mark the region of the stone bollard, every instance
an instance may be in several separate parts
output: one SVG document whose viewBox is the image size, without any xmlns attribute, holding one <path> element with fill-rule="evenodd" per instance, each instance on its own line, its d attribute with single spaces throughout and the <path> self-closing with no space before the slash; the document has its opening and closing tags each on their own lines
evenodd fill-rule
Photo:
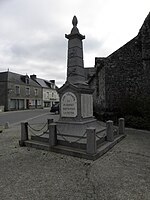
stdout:
<svg viewBox="0 0 150 200">
<path fill-rule="evenodd" d="M 125 122 L 124 118 L 119 118 L 119 134 L 125 134 Z"/>
<path fill-rule="evenodd" d="M 86 129 L 87 136 L 87 140 L 86 151 L 88 154 L 92 154 L 92 155 L 96 153 L 97 152 L 96 139 L 96 129 L 92 127 L 90 127 Z"/>
<path fill-rule="evenodd" d="M 6 122 L 4 127 L 6 128 L 4 129 L 8 129 L 9 127 L 9 122 Z"/>
<path fill-rule="evenodd" d="M 48 130 L 49 129 L 49 125 L 55 121 L 52 119 L 47 119 L 48 128 L 47 126 Z"/>
<path fill-rule="evenodd" d="M 3 125 L 0 125 L 0 133 L 4 132 L 3 131 Z"/>
<path fill-rule="evenodd" d="M 57 143 L 57 137 L 56 128 L 56 124 L 55 123 L 51 123 L 50 125 L 49 123 L 49 143 L 50 147 L 52 147 L 56 145 Z"/>
<path fill-rule="evenodd" d="M 22 146 L 24 146 L 24 141 L 28 140 L 28 122 L 22 122 L 21 125 L 21 140 L 19 141 L 19 145 Z"/>
<path fill-rule="evenodd" d="M 113 121 L 110 120 L 106 122 L 106 127 L 107 141 L 108 141 L 112 142 L 114 139 L 113 126 Z"/>
</svg>

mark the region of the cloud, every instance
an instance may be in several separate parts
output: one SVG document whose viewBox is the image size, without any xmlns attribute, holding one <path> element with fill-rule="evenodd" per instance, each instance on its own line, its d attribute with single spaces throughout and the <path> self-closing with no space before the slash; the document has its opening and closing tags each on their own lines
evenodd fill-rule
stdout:
<svg viewBox="0 0 150 200">
<path fill-rule="evenodd" d="M 46 40 L 40 40 L 40 41 L 36 39 L 29 43 L 25 41 L 23 41 L 19 43 L 16 42 L 12 44 L 10 48 L 11 50 L 12 57 L 13 57 L 19 60 L 18 61 L 23 59 L 23 60 L 27 59 L 31 60 L 52 62 L 56 64 L 63 62 L 63 61 L 65 58 L 65 47 L 65 42 L 60 38 L 56 36 L 55 38 Z"/>
<path fill-rule="evenodd" d="M 72 26 L 72 18 L 75 14 L 78 19 L 78 26 L 80 33 L 86 36 L 86 38 L 83 42 L 85 67 L 90 67 L 94 66 L 95 57 L 107 56 L 111 53 L 134 37 L 136 35 L 149 11 L 150 4 L 149 0 L 132 0 L 134 1 L 127 0 L 123 2 L 119 0 L 95 0 L 94 2 L 90 0 L 78 0 L 74 1 L 66 0 L 65 1 L 59 0 L 0 0 L 0 72 L 8 69 L 17 73 L 37 74 L 37 77 L 48 79 L 56 79 L 60 86 L 63 84 L 66 78 L 67 62 L 67 39 L 63 36 L 70 33 Z"/>
</svg>

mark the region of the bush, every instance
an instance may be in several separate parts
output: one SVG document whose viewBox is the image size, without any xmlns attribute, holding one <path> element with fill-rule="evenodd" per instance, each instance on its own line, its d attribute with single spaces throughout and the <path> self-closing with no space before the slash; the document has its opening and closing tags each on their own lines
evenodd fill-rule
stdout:
<svg viewBox="0 0 150 200">
<path fill-rule="evenodd" d="M 150 130 L 150 97 L 142 97 L 139 99 L 126 97 L 121 101 L 120 102 L 120 103 L 117 110 L 110 110 L 113 112 L 109 112 L 109 110 L 106 111 L 106 110 L 102 112 L 98 106 L 96 105 L 94 108 L 94 115 L 97 119 L 105 122 L 108 120 L 113 120 L 115 125 L 116 124 L 118 123 L 118 118 L 123 117 L 125 118 L 125 123 L 126 127 L 130 127 L 140 129 Z"/>
<path fill-rule="evenodd" d="M 124 117 L 125 119 L 125 121 L 126 127 L 130 127 L 140 129 L 150 130 L 150 120 L 149 120 L 146 118 L 134 116 L 128 115 Z"/>
</svg>

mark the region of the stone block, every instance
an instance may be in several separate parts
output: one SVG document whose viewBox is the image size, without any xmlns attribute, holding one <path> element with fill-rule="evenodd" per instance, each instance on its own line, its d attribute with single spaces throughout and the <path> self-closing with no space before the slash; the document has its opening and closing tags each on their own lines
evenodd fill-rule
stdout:
<svg viewBox="0 0 150 200">
<path fill-rule="evenodd" d="M 87 146 L 86 150 L 88 154 L 95 154 L 97 152 L 96 139 L 96 129 L 92 127 L 86 129 L 87 137 Z"/>
<path fill-rule="evenodd" d="M 49 130 L 49 124 L 53 123 L 54 121 L 54 119 L 47 119 L 47 123 L 48 127 L 47 127 Z"/>
<path fill-rule="evenodd" d="M 28 140 L 28 122 L 22 122 L 21 125 L 21 140 L 19 142 L 20 146 L 24 146 L 24 141 Z"/>
<path fill-rule="evenodd" d="M 6 122 L 5 125 L 5 129 L 8 129 L 9 127 L 9 122 Z"/>
<path fill-rule="evenodd" d="M 51 123 L 49 126 L 49 143 L 50 147 L 52 147 L 56 145 L 57 143 L 57 137 L 56 128 L 56 124 L 55 123 Z"/>
<path fill-rule="evenodd" d="M 125 134 L 125 122 L 124 118 L 119 118 L 119 134 Z"/>
<path fill-rule="evenodd" d="M 106 122 L 106 127 L 107 141 L 108 141 L 112 142 L 114 139 L 113 126 L 113 121 L 110 120 Z"/>
</svg>

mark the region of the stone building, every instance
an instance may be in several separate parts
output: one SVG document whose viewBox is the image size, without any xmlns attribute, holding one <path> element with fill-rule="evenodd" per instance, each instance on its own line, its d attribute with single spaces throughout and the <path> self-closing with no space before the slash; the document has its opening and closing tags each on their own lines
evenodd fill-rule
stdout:
<svg viewBox="0 0 150 200">
<path fill-rule="evenodd" d="M 54 104 L 59 101 L 59 96 L 57 92 L 57 87 L 55 83 L 55 80 L 50 80 L 50 81 L 43 79 L 39 78 L 35 75 L 31 75 L 30 78 L 37 83 L 42 87 L 42 91 L 43 103 L 43 108 L 50 107 Z"/>
<path fill-rule="evenodd" d="M 129 115 L 131 111 L 138 115 L 142 115 L 142 112 L 150 112 L 148 109 L 150 102 L 150 12 L 144 22 L 137 36 L 131 40 L 112 54 L 105 58 L 101 57 L 95 58 L 95 70 L 96 72 L 89 81 L 91 88 L 96 88 L 94 94 L 94 105 L 96 112 L 102 113 L 111 112 L 124 113 L 128 112 Z"/>
<path fill-rule="evenodd" d="M 4 110 L 6 111 L 15 110 L 29 109 L 38 108 L 42 108 L 42 87 L 31 79 L 28 75 L 22 75 L 18 74 L 8 71 L 4 72 L 1 72 L 0 75 L 0 106 L 4 106 Z"/>
</svg>

